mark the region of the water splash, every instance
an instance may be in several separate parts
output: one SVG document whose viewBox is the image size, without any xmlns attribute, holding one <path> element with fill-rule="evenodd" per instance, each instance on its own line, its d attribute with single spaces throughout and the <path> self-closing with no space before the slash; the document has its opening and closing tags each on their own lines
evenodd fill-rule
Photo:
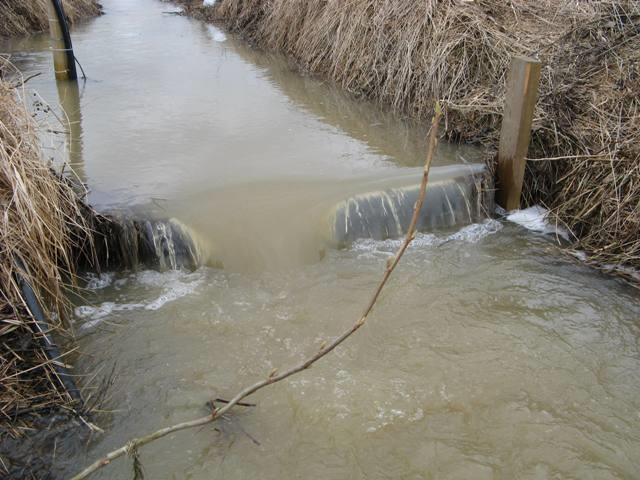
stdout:
<svg viewBox="0 0 640 480">
<path fill-rule="evenodd" d="M 149 293 L 147 298 L 140 298 L 140 295 L 136 295 L 136 302 L 126 302 L 120 303 L 112 301 L 106 301 L 96 306 L 88 305 L 81 305 L 74 309 L 76 319 L 81 321 L 80 330 L 90 330 L 108 318 L 119 312 L 137 310 L 158 310 L 170 303 L 187 296 L 195 294 L 203 283 L 206 275 L 202 269 L 191 273 L 181 270 L 172 270 L 161 272 L 149 270 L 139 272 L 134 273 L 123 279 L 114 280 L 114 274 L 105 274 L 104 278 L 109 278 L 109 285 L 127 283 L 130 288 L 140 288 Z M 106 285 L 99 288 L 107 288 Z"/>
<path fill-rule="evenodd" d="M 122 268 L 135 269 L 141 266 L 162 270 L 175 270 L 181 268 L 193 270 L 202 264 L 208 250 L 205 244 L 195 232 L 175 218 L 165 219 L 140 219 L 123 216 L 106 216 L 101 218 L 95 229 L 97 258 L 101 269 L 106 270 L 113 270 Z M 89 269 L 94 269 L 94 265 L 88 265 Z"/>
<path fill-rule="evenodd" d="M 115 272 L 104 272 L 97 275 L 94 273 L 88 273 L 86 277 L 87 282 L 86 289 L 89 290 L 99 290 L 108 287 L 114 282 Z"/>
<path fill-rule="evenodd" d="M 221 43 L 221 42 L 225 42 L 227 38 L 224 32 L 212 25 L 207 25 L 207 29 L 213 41 Z"/>
<path fill-rule="evenodd" d="M 468 225 L 453 233 L 445 235 L 438 235 L 431 233 L 418 233 L 408 249 L 421 249 L 438 247 L 450 242 L 476 243 L 488 236 L 492 235 L 502 230 L 503 226 L 499 221 L 492 219 L 487 219 L 482 222 Z M 402 238 L 378 240 L 368 238 L 355 241 L 351 246 L 351 250 L 356 252 L 382 254 L 389 256 L 394 254 L 405 240 Z"/>
<path fill-rule="evenodd" d="M 333 241 L 341 247 L 359 239 L 367 238 L 378 240 L 400 237 L 404 235 L 411 221 L 414 206 L 419 194 L 419 186 L 415 185 L 370 192 L 353 196 L 335 206 L 329 216 Z M 468 172 L 463 176 L 442 179 L 429 182 L 424 203 L 418 220 L 417 229 L 423 232 L 465 225 L 482 220 L 492 209 L 492 194 L 488 179 L 483 169 L 475 169 Z"/>
<path fill-rule="evenodd" d="M 560 226 L 552 224 L 549 220 L 550 214 L 548 210 L 538 205 L 536 205 L 525 209 L 512 211 L 507 214 L 506 219 L 522 226 L 531 231 L 547 234 L 552 234 L 563 238 L 570 241 L 570 234 L 566 229 Z"/>
</svg>

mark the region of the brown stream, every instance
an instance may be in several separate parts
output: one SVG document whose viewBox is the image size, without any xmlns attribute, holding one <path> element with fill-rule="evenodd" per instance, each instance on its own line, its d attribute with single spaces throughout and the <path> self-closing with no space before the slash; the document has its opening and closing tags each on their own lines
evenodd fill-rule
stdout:
<svg viewBox="0 0 640 480">
<path fill-rule="evenodd" d="M 205 402 L 213 396 L 232 397 L 240 388 L 305 357 L 358 318 L 398 241 L 362 239 L 344 248 L 331 247 L 323 215 L 344 198 L 418 176 L 425 149 L 426 126 L 403 121 L 319 81 L 296 74 L 281 58 L 259 52 L 215 27 L 167 13 L 175 7 L 153 0 L 103 0 L 106 15 L 73 29 L 74 48 L 89 78 L 78 94 L 61 87 L 62 102 L 72 123 L 72 142 L 63 133 L 46 140 L 52 157 L 69 159 L 76 174 L 89 186 L 91 202 L 102 210 L 149 210 L 187 223 L 224 269 L 212 261 L 195 271 L 114 272 L 92 279 L 75 313 L 81 352 L 77 371 L 104 376 L 116 362 L 116 377 L 99 423 L 104 430 L 84 448 L 58 449 L 55 471 L 65 477 L 134 436 L 206 414 Z M 640 307 L 636 290 L 578 264 L 558 252 L 553 236 L 532 232 L 510 222 L 489 220 L 421 234 L 407 253 L 365 328 L 314 368 L 253 396 L 258 408 L 239 410 L 218 425 L 175 434 L 140 450 L 148 479 L 640 479 Z M 58 111 L 59 98 L 53 77 L 47 35 L 3 44 L 26 74 L 44 72 L 27 83 Z M 479 158 L 478 150 L 442 144 L 436 166 L 471 164 Z M 94 477 L 103 479 L 131 478 L 130 460 L 117 460 Z"/>
</svg>

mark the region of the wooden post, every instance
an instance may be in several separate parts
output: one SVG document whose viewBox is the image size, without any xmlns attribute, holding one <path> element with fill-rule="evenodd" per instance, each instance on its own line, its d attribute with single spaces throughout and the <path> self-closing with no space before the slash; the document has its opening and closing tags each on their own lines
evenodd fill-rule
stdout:
<svg viewBox="0 0 640 480">
<path fill-rule="evenodd" d="M 62 6 L 59 0 L 47 0 L 47 8 L 51 41 L 51 45 L 54 61 L 54 68 L 56 79 L 61 80 L 73 80 L 77 79 L 77 75 L 75 65 L 75 59 L 72 48 L 70 35 L 68 29 Z"/>
<path fill-rule="evenodd" d="M 508 211 L 520 208 L 520 200 L 525 170 L 526 157 L 530 140 L 531 128 L 537 99 L 541 70 L 541 64 L 538 60 L 522 57 L 513 57 L 507 81 L 505 102 L 498 155 L 497 182 L 497 202 Z"/>
</svg>

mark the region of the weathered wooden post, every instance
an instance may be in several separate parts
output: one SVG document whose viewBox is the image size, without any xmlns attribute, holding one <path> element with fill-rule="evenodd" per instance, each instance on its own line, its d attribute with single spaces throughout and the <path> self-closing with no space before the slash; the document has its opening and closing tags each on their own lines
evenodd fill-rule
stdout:
<svg viewBox="0 0 640 480">
<path fill-rule="evenodd" d="M 47 4 L 51 43 L 54 61 L 54 67 L 56 79 L 61 80 L 76 80 L 77 76 L 75 64 L 75 59 L 72 47 L 71 39 L 63 9 L 60 0 L 48 0 Z"/>
<path fill-rule="evenodd" d="M 513 57 L 507 81 L 505 101 L 498 156 L 497 179 L 497 202 L 508 211 L 520 208 L 520 200 L 525 170 L 526 157 L 530 140 L 531 128 L 537 99 L 541 70 L 541 62 L 534 59 L 523 57 Z"/>
</svg>

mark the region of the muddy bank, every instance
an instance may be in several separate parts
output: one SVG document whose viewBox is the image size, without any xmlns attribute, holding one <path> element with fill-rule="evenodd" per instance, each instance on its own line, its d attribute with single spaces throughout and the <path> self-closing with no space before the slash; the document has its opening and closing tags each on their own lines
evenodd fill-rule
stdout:
<svg viewBox="0 0 640 480">
<path fill-rule="evenodd" d="M 636 2 L 621 0 L 598 2 L 517 1 L 506 4 L 500 1 L 462 2 L 359 0 L 353 2 L 233 0 L 221 0 L 208 7 L 197 1 L 184 1 L 188 14 L 204 20 L 219 22 L 260 48 L 285 53 L 302 70 L 328 78 L 356 96 L 372 99 L 412 118 L 427 119 L 436 98 L 447 108 L 445 129 L 450 140 L 483 144 L 491 151 L 497 145 L 504 94 L 505 75 L 512 55 L 526 55 L 540 58 L 544 63 L 540 98 L 536 112 L 529 155 L 525 192 L 526 204 L 544 203 L 575 237 L 573 248 L 588 251 L 590 261 L 640 268 L 640 208 L 637 201 L 640 196 L 640 130 L 639 126 L 640 88 L 640 9 Z"/>
<path fill-rule="evenodd" d="M 50 0 L 33 0 L 29 1 L 15 0 L 6 0 L 0 3 L 0 36 L 10 36 L 25 35 L 37 32 L 45 31 L 49 29 L 47 10 L 47 2 Z M 99 15 L 102 11 L 101 5 L 95 0 L 63 0 L 62 2 L 65 13 L 69 22 L 73 24 L 83 19 Z"/>
</svg>

